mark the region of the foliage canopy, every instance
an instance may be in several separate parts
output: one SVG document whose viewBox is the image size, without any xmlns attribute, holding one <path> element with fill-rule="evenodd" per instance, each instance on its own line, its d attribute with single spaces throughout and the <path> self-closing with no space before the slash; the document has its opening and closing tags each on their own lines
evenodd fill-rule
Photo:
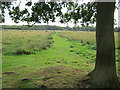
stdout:
<svg viewBox="0 0 120 90">
<path fill-rule="evenodd" d="M 11 17 L 14 22 L 19 23 L 19 21 L 25 21 L 29 24 L 27 25 L 34 25 L 36 23 L 41 23 L 43 21 L 44 23 L 55 22 L 57 17 L 59 17 L 59 22 L 64 23 L 68 22 L 72 22 L 76 24 L 77 23 L 79 22 L 80 23 L 84 26 L 84 25 L 88 26 L 90 22 L 93 25 L 96 20 L 96 4 L 95 2 L 91 2 L 80 4 L 73 2 L 39 2 L 32 4 L 33 3 L 28 1 L 25 5 L 27 6 L 25 7 L 28 7 L 23 10 L 20 9 L 19 5 L 17 6 L 12 5 L 12 2 L 2 2 L 1 5 L 2 14 L 0 15 L 2 19 L 2 22 L 4 22 L 4 15 L 5 11 L 3 10 L 8 9 L 10 17 Z M 66 13 L 62 12 L 63 9 L 66 9 Z M 30 9 L 31 11 L 28 10 L 28 8 L 32 8 Z"/>
</svg>

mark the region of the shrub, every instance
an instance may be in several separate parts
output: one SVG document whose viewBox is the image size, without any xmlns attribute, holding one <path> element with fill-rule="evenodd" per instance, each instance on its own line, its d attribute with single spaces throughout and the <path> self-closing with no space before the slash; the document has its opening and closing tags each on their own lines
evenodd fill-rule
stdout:
<svg viewBox="0 0 120 90">
<path fill-rule="evenodd" d="M 28 55 L 33 54 L 33 52 L 26 50 L 17 50 L 16 53 L 16 55 L 24 55 L 22 54 Z"/>
</svg>

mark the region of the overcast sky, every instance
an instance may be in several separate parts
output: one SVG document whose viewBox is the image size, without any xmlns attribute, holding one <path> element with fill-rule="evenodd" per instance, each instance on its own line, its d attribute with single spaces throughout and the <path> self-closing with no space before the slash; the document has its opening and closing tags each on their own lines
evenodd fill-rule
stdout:
<svg viewBox="0 0 120 90">
<path fill-rule="evenodd" d="M 17 24 L 12 21 L 8 14 L 8 12 L 6 11 L 6 14 L 5 14 L 5 23 L 2 23 L 2 25 L 27 25 L 27 23 L 26 22 L 21 22 Z M 67 24 L 61 24 L 61 23 L 55 22 L 53 23 L 53 22 L 50 22 L 48 25 L 56 25 L 56 26 L 66 26 Z M 117 25 L 114 26 L 117 27 L 118 25 L 119 24 L 120 27 L 120 23 L 118 23 L 118 9 L 115 10 L 115 18 L 117 23 Z M 26 0 L 22 1 L 20 6 L 21 9 L 24 9 L 25 7 L 24 5 L 27 1 Z M 71 27 L 75 25 L 71 23 L 68 23 L 69 26 Z M 46 23 L 36 24 L 36 25 L 47 25 Z M 32 2 L 37 2 L 38 0 L 32 0 Z M 88 2 L 88 0 L 86 1 L 86 0 L 82 0 L 82 2 Z M 119 9 L 119 15 L 120 15 L 120 9 Z M 66 10 L 63 10 L 64 13 Z M 120 22 L 120 19 L 119 19 L 119 22 Z M 91 0 L 89 0 L 90 2 Z M 18 4 L 18 3 L 16 5 Z M 120 17 L 120 16 L 119 17 Z"/>
</svg>

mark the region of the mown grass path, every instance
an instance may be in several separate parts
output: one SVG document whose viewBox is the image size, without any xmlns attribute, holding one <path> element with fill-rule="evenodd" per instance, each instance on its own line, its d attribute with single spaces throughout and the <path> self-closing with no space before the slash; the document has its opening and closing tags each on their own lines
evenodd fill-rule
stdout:
<svg viewBox="0 0 120 90">
<path fill-rule="evenodd" d="M 70 51 L 73 49 L 69 47 L 72 45 L 73 45 L 73 43 L 69 41 L 65 38 L 59 36 L 58 33 L 52 35 L 54 43 L 53 41 L 51 48 L 46 49 L 48 50 L 43 50 L 35 54 L 27 55 L 21 55 L 17 56 L 13 55 L 14 56 L 3 56 L 3 87 L 9 87 L 7 88 L 14 87 L 33 87 L 34 85 L 32 84 L 36 79 L 33 80 L 33 75 L 30 73 L 37 72 L 41 69 L 49 67 L 57 67 L 61 65 L 63 66 L 67 66 L 71 68 L 75 68 L 80 70 L 83 71 L 91 71 L 93 69 L 94 65 L 93 63 L 87 63 L 89 60 L 83 57 L 79 57 L 81 56 L 73 52 Z M 33 81 L 28 82 L 29 83 L 24 83 L 20 80 L 24 79 L 23 80 L 26 78 L 31 78 L 32 80 Z M 67 73 L 71 73 L 68 69 Z M 6 73 L 4 72 L 12 72 L 10 73 L 4 74 Z"/>
</svg>

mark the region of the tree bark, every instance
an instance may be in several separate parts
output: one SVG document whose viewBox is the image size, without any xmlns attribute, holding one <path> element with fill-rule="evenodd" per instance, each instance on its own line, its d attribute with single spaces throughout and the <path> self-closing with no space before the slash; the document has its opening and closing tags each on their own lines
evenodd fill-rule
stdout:
<svg viewBox="0 0 120 90">
<path fill-rule="evenodd" d="M 115 2 L 97 2 L 97 15 L 96 20 L 97 18 L 96 25 L 96 46 L 97 44 L 96 62 L 94 71 L 92 78 L 92 83 L 93 87 L 102 88 L 115 88 L 119 87 L 119 83 L 116 72 L 115 55 L 115 49 L 114 32 L 114 26 L 113 28 L 114 22 L 114 16 Z"/>
</svg>

